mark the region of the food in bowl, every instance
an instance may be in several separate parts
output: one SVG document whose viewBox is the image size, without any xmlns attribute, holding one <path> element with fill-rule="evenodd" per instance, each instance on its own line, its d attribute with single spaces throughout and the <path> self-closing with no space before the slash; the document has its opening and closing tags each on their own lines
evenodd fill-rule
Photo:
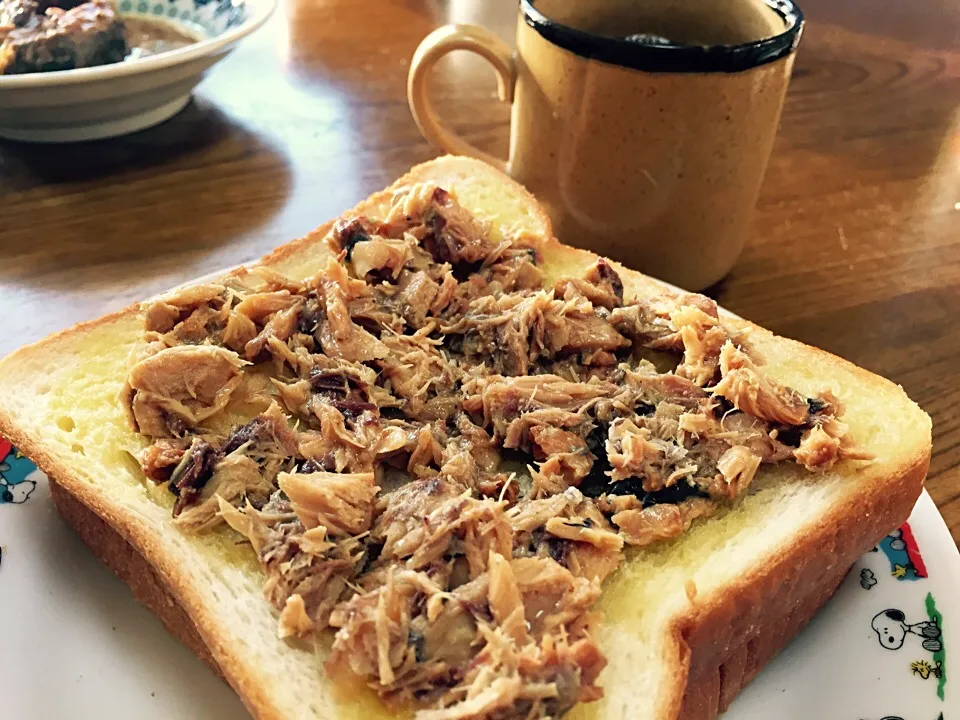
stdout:
<svg viewBox="0 0 960 720">
<path fill-rule="evenodd" d="M 135 16 L 124 16 L 123 20 L 130 49 L 126 60 L 133 60 L 166 52 L 198 42 L 202 38 L 199 33 L 193 32 L 184 25 L 160 19 Z"/>
<path fill-rule="evenodd" d="M 0 0 L 0 74 L 18 74 L 67 70 L 111 64 L 165 52 L 197 42 L 201 38 L 186 27 L 160 20 L 133 16 L 122 17 L 108 0 L 90 0 L 84 3 L 73 0 Z"/>
</svg>

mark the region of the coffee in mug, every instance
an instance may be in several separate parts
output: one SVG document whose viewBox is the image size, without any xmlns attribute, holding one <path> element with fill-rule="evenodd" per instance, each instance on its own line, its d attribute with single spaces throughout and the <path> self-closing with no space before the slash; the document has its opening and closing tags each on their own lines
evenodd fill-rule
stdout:
<svg viewBox="0 0 960 720">
<path fill-rule="evenodd" d="M 732 268 L 750 231 L 752 213 L 768 162 L 803 21 L 799 8 L 789 0 L 645 0 L 584 3 L 573 0 L 523 0 L 520 5 L 516 54 L 494 34 L 475 26 L 444 26 L 428 36 L 417 50 L 408 79 L 410 107 L 425 137 L 449 152 L 479 157 L 503 168 L 535 194 L 552 219 L 556 236 L 565 243 L 587 248 L 694 291 L 718 281 Z M 489 59 L 498 73 L 501 100 L 512 102 L 510 150 L 507 162 L 484 154 L 443 126 L 427 100 L 430 71 L 437 59 L 455 49 L 469 49 Z"/>
</svg>

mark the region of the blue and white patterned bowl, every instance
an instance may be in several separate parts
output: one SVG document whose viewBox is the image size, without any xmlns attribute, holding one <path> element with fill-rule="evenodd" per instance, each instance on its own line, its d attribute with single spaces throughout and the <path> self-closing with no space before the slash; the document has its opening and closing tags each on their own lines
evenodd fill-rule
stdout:
<svg viewBox="0 0 960 720">
<path fill-rule="evenodd" d="M 122 15 L 141 16 L 165 20 L 169 22 L 182 24 L 199 31 L 207 37 L 213 38 L 222 35 L 228 31 L 242 26 L 251 16 L 251 6 L 243 0 L 120 0 L 116 6 Z"/>
<path fill-rule="evenodd" d="M 273 11 L 277 0 L 115 0 L 122 15 L 153 17 L 182 25 L 189 31 L 202 37 L 200 41 L 178 49 L 133 61 L 67 71 L 0 76 L 0 138 L 37 142 L 70 142 L 118 136 L 146 128 L 170 118 L 188 103 L 191 93 L 208 68 L 226 56 L 240 40 L 261 26 Z"/>
</svg>

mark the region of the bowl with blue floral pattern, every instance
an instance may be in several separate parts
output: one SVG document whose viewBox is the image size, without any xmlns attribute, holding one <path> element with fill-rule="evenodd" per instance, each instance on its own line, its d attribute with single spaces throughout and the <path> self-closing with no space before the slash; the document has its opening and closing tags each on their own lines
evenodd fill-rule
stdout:
<svg viewBox="0 0 960 720">
<path fill-rule="evenodd" d="M 242 27 L 252 14 L 251 4 L 243 0 L 121 0 L 116 4 L 121 16 L 154 18 L 172 23 L 179 23 L 201 32 L 208 38 L 215 38 L 229 31 Z"/>
<path fill-rule="evenodd" d="M 90 0 L 86 9 L 58 11 L 52 19 L 43 18 L 39 21 L 69 23 L 68 13 L 87 12 L 77 21 L 109 23 L 95 41 L 101 44 L 94 48 L 73 45 L 64 52 L 58 47 L 32 47 L 26 40 L 5 55 L 21 63 L 20 67 L 0 68 L 0 138 L 31 142 L 71 142 L 107 138 L 138 131 L 167 120 L 186 106 L 195 88 L 209 68 L 227 56 L 241 40 L 259 28 L 271 15 L 277 0 Z M 112 55 L 107 63 L 84 67 L 83 52 Z M 0 48 L 4 48 L 4 19 L 0 12 Z M 76 67 L 62 64 L 64 56 L 76 62 Z M 122 32 L 122 40 L 110 35 Z"/>
</svg>

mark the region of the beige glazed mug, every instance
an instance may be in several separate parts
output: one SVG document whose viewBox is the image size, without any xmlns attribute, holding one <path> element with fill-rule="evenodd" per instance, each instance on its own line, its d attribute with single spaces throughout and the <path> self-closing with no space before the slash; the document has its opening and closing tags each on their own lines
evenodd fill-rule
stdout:
<svg viewBox="0 0 960 720">
<path fill-rule="evenodd" d="M 772 147 L 803 22 L 802 11 L 790 0 L 610 0 L 601 3 L 572 0 L 521 0 L 515 53 L 493 33 L 477 26 L 449 25 L 435 30 L 418 47 L 408 77 L 408 100 L 414 117 L 426 138 L 447 152 L 478 157 L 504 169 L 533 192 L 547 210 L 561 241 L 584 247 L 691 290 L 703 289 L 722 278 L 733 266 L 750 231 L 753 210 Z M 428 90 L 432 66 L 452 50 L 470 50 L 486 58 L 497 70 L 500 100 L 512 103 L 509 161 L 499 160 L 477 149 L 447 128 L 430 106 Z"/>
</svg>

